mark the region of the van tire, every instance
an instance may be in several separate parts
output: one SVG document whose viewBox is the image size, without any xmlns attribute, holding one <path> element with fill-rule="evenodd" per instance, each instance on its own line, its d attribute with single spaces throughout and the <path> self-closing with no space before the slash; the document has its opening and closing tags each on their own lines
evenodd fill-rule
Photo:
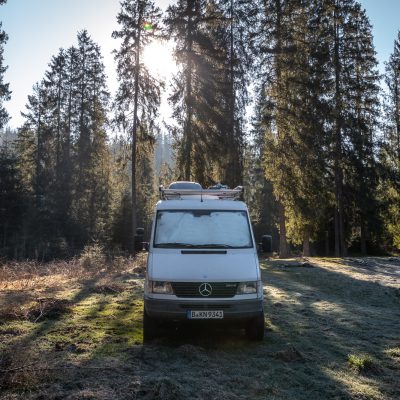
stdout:
<svg viewBox="0 0 400 400">
<path fill-rule="evenodd" d="M 143 343 L 146 344 L 150 342 L 156 338 L 157 337 L 158 325 L 155 319 L 149 317 L 145 309 L 144 308 L 143 315 Z"/>
<path fill-rule="evenodd" d="M 245 329 L 246 329 L 246 336 L 249 340 L 256 341 L 262 341 L 264 338 L 264 328 L 265 330 L 264 321 L 264 312 L 262 312 L 262 313 L 249 321 Z"/>
</svg>

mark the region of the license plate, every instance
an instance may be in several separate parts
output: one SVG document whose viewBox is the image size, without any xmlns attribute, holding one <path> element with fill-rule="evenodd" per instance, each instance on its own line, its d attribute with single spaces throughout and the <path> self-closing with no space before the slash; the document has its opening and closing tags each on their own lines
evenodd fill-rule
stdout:
<svg viewBox="0 0 400 400">
<path fill-rule="evenodd" d="M 187 313 L 188 319 L 223 319 L 223 310 L 209 310 L 195 311 L 189 310 Z"/>
</svg>

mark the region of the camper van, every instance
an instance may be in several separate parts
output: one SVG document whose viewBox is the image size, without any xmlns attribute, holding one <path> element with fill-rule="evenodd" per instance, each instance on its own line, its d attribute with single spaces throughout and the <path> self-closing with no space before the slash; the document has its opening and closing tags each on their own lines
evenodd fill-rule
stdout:
<svg viewBox="0 0 400 400">
<path fill-rule="evenodd" d="M 250 340 L 262 340 L 264 336 L 263 290 L 256 246 L 246 204 L 242 201 L 244 188 L 226 189 L 203 189 L 197 185 L 181 190 L 177 184 L 167 189 L 160 187 L 160 200 L 156 205 L 150 240 L 144 295 L 143 335 L 145 344 L 159 335 L 159 327 L 168 323 L 183 323 L 193 325 L 199 323 L 215 324 L 228 323 L 245 329 L 246 335 Z"/>
</svg>

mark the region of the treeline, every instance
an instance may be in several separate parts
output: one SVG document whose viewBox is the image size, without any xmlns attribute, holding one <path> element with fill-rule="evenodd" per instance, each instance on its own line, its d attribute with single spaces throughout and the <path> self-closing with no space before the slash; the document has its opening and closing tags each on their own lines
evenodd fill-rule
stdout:
<svg viewBox="0 0 400 400">
<path fill-rule="evenodd" d="M 86 31 L 78 32 L 77 45 L 59 51 L 52 59 L 42 81 L 35 85 L 23 115 L 26 121 L 17 131 L 16 139 L 3 142 L 0 153 L 0 252 L 2 256 L 47 258 L 72 255 L 88 243 L 96 241 L 110 249 L 131 250 L 135 226 L 149 226 L 157 185 L 174 179 L 197 180 L 203 187 L 220 181 L 234 187 L 243 182 L 257 235 L 272 233 L 276 250 L 284 257 L 297 248 L 305 254 L 347 255 L 348 251 L 364 253 L 400 249 L 400 35 L 395 43 L 395 49 L 386 66 L 385 91 L 381 90 L 370 22 L 356 0 L 213 0 L 179 0 L 162 14 L 151 0 L 123 0 L 117 18 L 119 29 L 111 34 L 121 46 L 114 52 L 119 86 L 114 96 L 108 92 L 100 48 Z M 157 164 L 155 174 L 154 149 L 161 135 L 157 120 L 161 95 L 166 83 L 152 76 L 142 61 L 142 52 L 151 40 L 174 39 L 178 72 L 173 80 L 170 100 L 174 122 L 168 129 L 173 139 L 175 166 Z M 6 125 L 8 118 L 3 103 L 12 95 L 3 80 L 5 68 L 2 53 L 7 36 L 0 30 L 0 129 Z M 255 99 L 253 121 L 245 120 L 251 97 Z"/>
<path fill-rule="evenodd" d="M 381 104 L 380 83 L 370 22 L 360 4 L 354 0 L 286 1 L 266 1 L 265 17 L 260 24 L 256 44 L 260 50 L 260 84 L 258 94 L 258 114 L 254 130 L 256 149 L 253 155 L 265 178 L 259 184 L 263 194 L 256 193 L 260 205 L 269 201 L 269 195 L 273 194 L 272 211 L 267 215 L 261 205 L 259 213 L 279 226 L 279 251 L 282 256 L 289 254 L 287 240 L 296 245 L 302 245 L 303 254 L 310 255 L 310 242 L 315 242 L 315 250 L 322 254 L 346 255 L 349 250 L 365 254 L 391 248 L 399 248 L 399 160 L 399 78 L 400 74 L 399 41 L 387 67 L 386 80 L 388 91 Z"/>
<path fill-rule="evenodd" d="M 112 151 L 118 151 L 118 144 L 108 145 L 106 132 L 109 101 L 100 49 L 91 39 L 87 32 L 78 33 L 78 44 L 66 50 L 61 49 L 57 55 L 52 58 L 43 80 L 34 86 L 23 114 L 25 122 L 19 130 L 12 147 L 7 149 L 3 146 L 2 159 L 2 173 L 9 177 L 9 184 L 6 211 L 3 216 L 2 233 L 3 251 L 8 253 L 12 250 L 14 256 L 46 257 L 54 254 L 65 255 L 92 240 L 104 243 L 112 243 L 115 233 L 111 226 L 119 211 L 112 208 L 116 201 L 115 196 L 122 195 L 113 186 L 118 188 L 120 177 L 116 176 L 118 165 Z"/>
</svg>

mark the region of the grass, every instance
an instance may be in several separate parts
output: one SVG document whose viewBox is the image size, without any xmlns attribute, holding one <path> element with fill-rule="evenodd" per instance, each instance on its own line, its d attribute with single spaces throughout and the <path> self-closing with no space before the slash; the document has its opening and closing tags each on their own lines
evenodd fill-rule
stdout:
<svg viewBox="0 0 400 400">
<path fill-rule="evenodd" d="M 220 327 L 197 326 L 193 329 L 174 330 L 149 346 L 142 346 L 142 327 L 144 255 L 135 260 L 120 258 L 111 263 L 86 251 L 84 261 L 60 262 L 43 265 L 35 263 L 17 263 L 0 266 L 0 399 L 8 399 L 178 399 L 286 399 L 290 400 L 329 399 L 400 399 L 400 260 L 385 258 L 310 259 L 305 263 L 298 260 L 261 260 L 265 296 L 266 330 L 264 342 L 257 344 L 246 341 L 242 331 Z"/>
<path fill-rule="evenodd" d="M 350 354 L 348 357 L 348 362 L 349 366 L 359 373 L 366 372 L 370 372 L 378 370 L 378 367 L 376 363 L 370 355 L 362 355 Z"/>
</svg>

